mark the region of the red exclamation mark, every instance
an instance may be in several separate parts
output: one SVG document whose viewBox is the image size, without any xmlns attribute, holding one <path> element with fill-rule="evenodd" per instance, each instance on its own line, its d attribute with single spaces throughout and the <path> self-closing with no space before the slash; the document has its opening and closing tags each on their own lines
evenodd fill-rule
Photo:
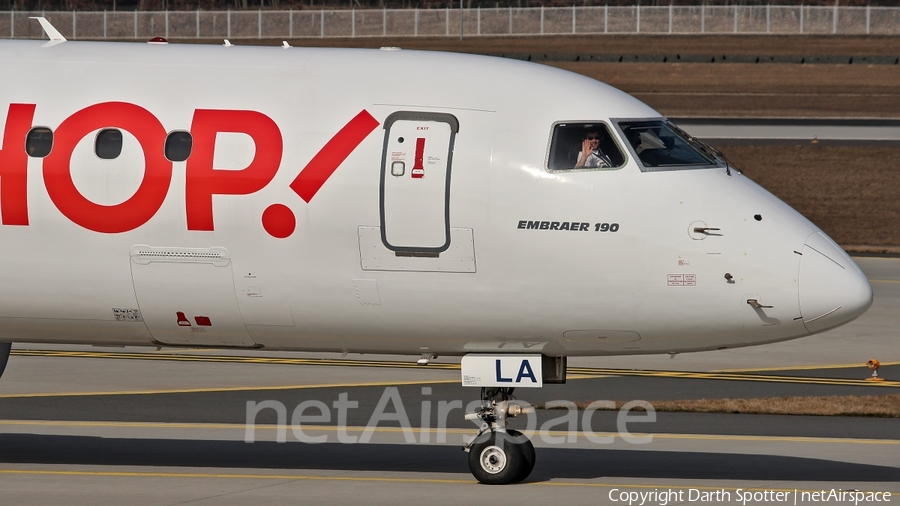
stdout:
<svg viewBox="0 0 900 506">
<path fill-rule="evenodd" d="M 423 178 L 425 174 L 424 167 L 424 156 L 425 138 L 417 138 L 416 144 L 415 159 L 414 166 L 411 171 L 411 178 Z"/>
</svg>

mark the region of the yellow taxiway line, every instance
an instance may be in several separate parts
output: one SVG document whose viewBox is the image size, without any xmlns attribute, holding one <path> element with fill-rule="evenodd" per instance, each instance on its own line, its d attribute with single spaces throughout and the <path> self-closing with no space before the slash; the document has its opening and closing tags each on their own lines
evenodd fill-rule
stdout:
<svg viewBox="0 0 900 506">
<path fill-rule="evenodd" d="M 224 423 L 144 422 L 76 421 L 18 420 L 0 420 L 0 427 L 43 427 L 88 428 L 158 429 L 171 430 L 229 430 L 246 432 L 247 424 Z M 663 440 L 772 442 L 783 442 L 821 444 L 841 444 L 891 446 L 900 446 L 900 440 L 881 439 L 844 438 L 784 436 L 736 435 L 656 433 L 630 433 L 630 437 L 650 437 Z M 319 425 L 304 425 L 302 430 L 310 432 L 328 432 L 345 431 L 349 434 L 369 431 L 386 434 L 396 434 L 411 432 L 415 434 L 444 432 L 449 435 L 473 435 L 476 428 L 426 428 L 378 427 Z M 535 433 L 555 437 L 573 435 L 586 437 L 586 433 L 581 431 L 557 431 L 535 431 Z M 270 424 L 258 424 L 253 427 L 261 431 L 277 431 L 280 427 Z M 617 432 L 592 432 L 590 437 L 617 437 L 621 435 Z"/>
<path fill-rule="evenodd" d="M 29 350 L 13 349 L 10 354 L 16 356 L 42 357 L 97 358 L 128 360 L 170 361 L 189 362 L 229 363 L 283 365 L 332 366 L 389 368 L 405 368 L 425 370 L 434 369 L 447 370 L 460 370 L 460 364 L 431 362 L 428 366 L 419 366 L 413 361 L 385 361 L 342 359 L 275 357 L 262 357 L 219 355 L 194 355 L 181 353 L 161 352 L 134 353 L 124 352 Z"/>
<path fill-rule="evenodd" d="M 607 376 L 631 376 L 663 378 L 701 379 L 738 381 L 787 383 L 856 386 L 900 387 L 900 381 L 879 381 L 875 382 L 862 379 L 857 380 L 853 379 L 808 377 L 798 376 L 782 376 L 738 373 L 670 371 L 648 370 L 632 370 L 593 368 L 580 368 L 574 367 L 567 370 L 572 373 L 584 375 L 600 374 Z"/>
<path fill-rule="evenodd" d="M 812 365 L 802 366 L 786 366 L 758 368 L 744 368 L 716 370 L 709 371 L 715 373 L 736 373 L 759 372 L 791 371 L 800 370 L 816 370 L 820 369 L 824 370 L 833 369 L 860 369 L 861 374 L 869 374 L 865 364 L 855 363 L 851 364 Z M 893 362 L 883 362 L 879 364 L 882 366 L 889 366 L 900 365 L 900 360 Z"/>
<path fill-rule="evenodd" d="M 69 477 L 140 478 L 220 479 L 245 480 L 312 481 L 354 482 L 373 483 L 447 484 L 458 485 L 473 485 L 478 483 L 473 479 L 449 479 L 404 477 L 400 478 L 353 476 L 244 473 L 202 473 L 180 472 L 99 471 L 36 470 L 26 469 L 0 469 L 0 476 L 19 475 Z M 519 486 L 542 487 L 579 487 L 637 489 L 675 489 L 684 488 L 684 485 L 674 484 L 658 484 L 602 483 L 550 481 L 542 482 L 523 483 Z M 820 492 L 817 490 L 774 488 L 705 486 L 689 485 L 691 489 L 716 491 L 720 490 L 733 491 L 740 490 L 750 492 Z M 888 492 L 893 496 L 898 492 Z"/>
<path fill-rule="evenodd" d="M 112 396 L 125 395 L 144 395 L 198 393 L 215 393 L 253 391 L 273 391 L 302 389 L 335 388 L 378 387 L 459 383 L 456 378 L 452 380 L 432 380 L 398 381 L 368 382 L 316 384 L 266 386 L 224 387 L 177 389 L 164 389 L 121 391 L 58 392 L 36 393 L 6 394 L 0 395 L 1 399 L 56 397 Z"/>
<path fill-rule="evenodd" d="M 859 367 L 862 375 L 868 372 L 856 364 L 837 364 L 837 365 L 785 367 L 701 372 L 573 367 L 568 369 L 570 379 L 582 379 L 621 376 L 633 376 L 663 378 L 701 379 L 735 381 L 877 387 L 893 388 L 900 387 L 900 381 L 868 381 L 864 379 L 852 379 L 752 374 L 756 372 L 791 370 L 833 369 Z M 30 350 L 12 350 L 12 355 L 38 357 L 64 357 L 195 362 L 324 366 L 459 370 L 461 365 L 454 363 L 432 363 L 424 367 L 411 362 L 337 359 L 255 357 L 220 355 L 193 355 L 181 353 L 142 353 Z M 0 398 L 106 395 L 136 395 L 178 393 L 200 393 L 265 390 L 281 390 L 319 388 L 342 388 L 366 386 L 397 386 L 430 383 L 452 383 L 456 380 L 361 383 L 353 384 L 289 385 L 283 386 L 150 390 L 115 392 L 90 392 L 0 395 Z M 900 362 L 887 362 L 885 366 L 896 365 Z"/>
</svg>

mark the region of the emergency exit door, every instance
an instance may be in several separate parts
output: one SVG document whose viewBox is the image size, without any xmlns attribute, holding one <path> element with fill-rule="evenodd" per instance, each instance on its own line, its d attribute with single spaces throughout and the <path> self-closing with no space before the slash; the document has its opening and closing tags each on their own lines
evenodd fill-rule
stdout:
<svg viewBox="0 0 900 506">
<path fill-rule="evenodd" d="M 439 254 L 450 247 L 449 203 L 452 159 L 455 136 L 458 131 L 458 121 L 455 116 L 443 113 L 411 112 L 392 113 L 384 122 L 385 136 L 381 171 L 380 200 L 381 235 L 384 246 L 395 252 L 426 253 Z"/>
</svg>

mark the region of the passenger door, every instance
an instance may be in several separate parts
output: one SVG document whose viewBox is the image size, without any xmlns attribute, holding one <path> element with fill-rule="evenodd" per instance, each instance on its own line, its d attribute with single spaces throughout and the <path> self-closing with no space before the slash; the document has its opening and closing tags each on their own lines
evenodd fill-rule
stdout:
<svg viewBox="0 0 900 506">
<path fill-rule="evenodd" d="M 459 128 L 457 117 L 449 114 L 438 113 L 401 111 L 390 114 L 384 123 L 385 134 L 380 183 L 380 203 L 381 237 L 385 247 L 397 253 L 419 253 L 436 255 L 448 249 L 450 245 L 449 207 L 452 159 L 455 137 Z"/>
</svg>

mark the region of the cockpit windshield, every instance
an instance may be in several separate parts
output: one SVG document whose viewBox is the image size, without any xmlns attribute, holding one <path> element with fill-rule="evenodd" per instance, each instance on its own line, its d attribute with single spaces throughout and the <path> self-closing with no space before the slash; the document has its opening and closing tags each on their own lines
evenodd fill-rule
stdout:
<svg viewBox="0 0 900 506">
<path fill-rule="evenodd" d="M 714 167 L 719 165 L 719 161 L 713 149 L 690 136 L 675 126 L 663 120 L 620 120 L 617 124 L 623 136 L 627 140 L 635 154 L 644 168 L 660 170 L 687 168 Z"/>
<path fill-rule="evenodd" d="M 600 122 L 569 122 L 555 124 L 553 129 L 548 162 L 548 168 L 553 171 L 564 170 L 615 170 L 623 167 L 627 160 L 606 123 Z"/>
</svg>

